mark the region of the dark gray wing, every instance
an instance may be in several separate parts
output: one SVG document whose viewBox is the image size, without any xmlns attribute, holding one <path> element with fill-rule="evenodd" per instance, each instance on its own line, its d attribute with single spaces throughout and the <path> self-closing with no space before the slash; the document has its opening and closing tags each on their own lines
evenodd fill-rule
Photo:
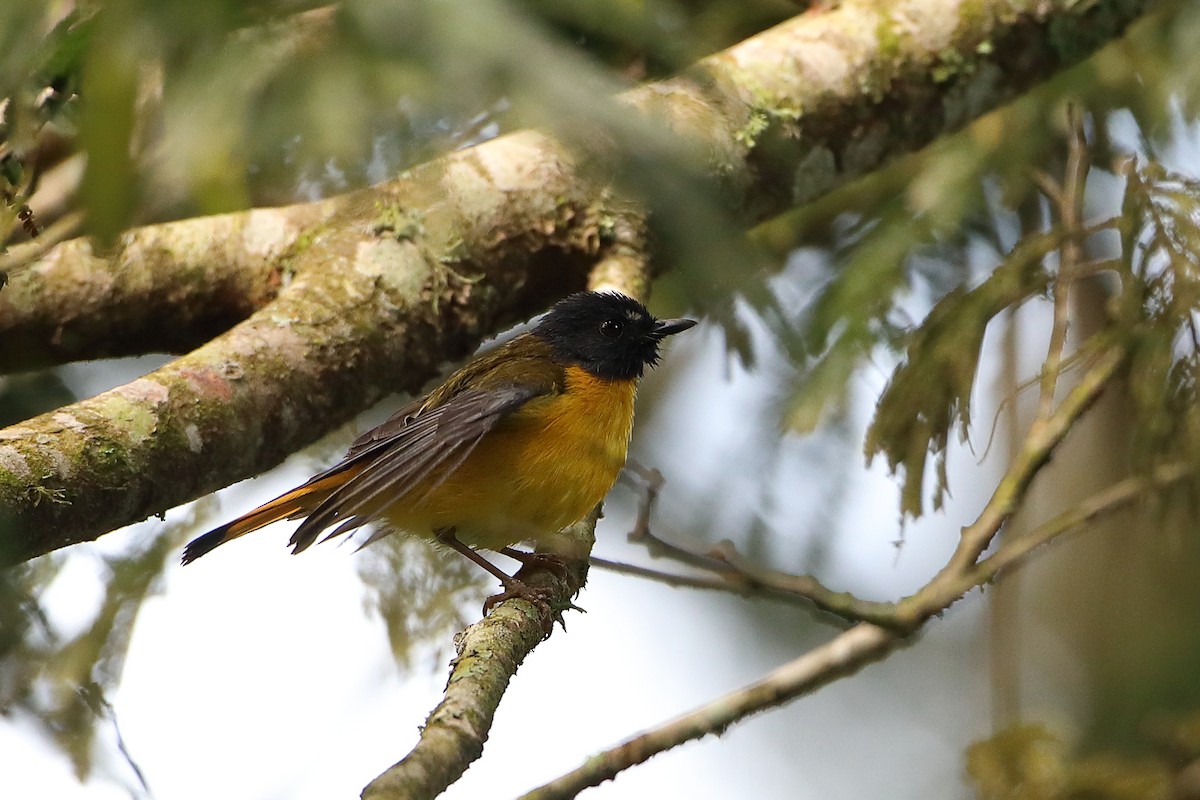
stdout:
<svg viewBox="0 0 1200 800">
<path fill-rule="evenodd" d="M 504 418 L 533 398 L 554 391 L 545 384 L 538 386 L 508 386 L 483 391 L 463 390 L 438 407 L 421 409 L 419 403 L 406 407 L 382 424 L 355 441 L 345 459 L 321 475 L 356 468 L 356 473 L 317 507 L 295 531 L 289 543 L 299 553 L 314 543 L 321 532 L 333 525 L 339 526 L 325 538 L 343 534 L 375 519 L 383 509 L 411 494 L 422 483 L 426 492 L 439 485 L 468 457 L 480 440 Z"/>
<path fill-rule="evenodd" d="M 426 398 L 422 397 L 414 400 L 393 413 L 387 420 L 362 434 L 353 441 L 344 459 L 349 460 L 371 448 L 382 441 L 394 439 L 408 425 L 413 421 L 424 404 Z"/>
</svg>

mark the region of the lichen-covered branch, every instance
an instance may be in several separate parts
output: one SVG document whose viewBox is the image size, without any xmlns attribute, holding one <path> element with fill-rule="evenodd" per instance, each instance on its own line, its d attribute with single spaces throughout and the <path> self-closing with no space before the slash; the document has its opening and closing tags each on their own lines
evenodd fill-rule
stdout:
<svg viewBox="0 0 1200 800">
<path fill-rule="evenodd" d="M 619 267 L 625 255 L 611 246 L 615 220 L 638 219 L 626 204 L 617 207 L 599 169 L 585 179 L 561 147 L 546 136 L 525 131 L 435 161 L 390 182 L 307 209 L 246 214 L 131 232 L 111 254 L 78 242 L 65 243 L 15 279 L 0 299 L 7 368 L 79 357 L 188 347 L 256 308 L 251 317 L 203 347 L 135 383 L 0 432 L 0 564 L 18 561 L 120 527 L 266 469 L 391 390 L 416 389 L 443 360 L 462 355 L 503 322 L 538 311 L 570 288 L 579 288 L 596 261 Z M 700 63 L 686 75 L 628 92 L 622 100 L 683 134 L 750 223 L 781 212 L 935 139 L 1084 56 L 1116 34 L 1153 3 L 1106 0 L 1085 4 L 1061 0 L 1031 6 L 1011 0 L 901 0 L 887 4 L 847 2 L 823 14 L 805 14 Z M 218 241 L 196 244 L 207 224 Z M 577 157 L 601 161 L 612 153 L 587 152 Z M 239 278 L 237 264 L 253 265 Z"/>
<path fill-rule="evenodd" d="M 287 258 L 304 232 L 318 227 L 337 209 L 337 202 L 325 202 L 204 217 L 143 227 L 123 235 L 112 249 L 100 250 L 88 239 L 73 239 L 52 249 L 29 272 L 17 273 L 0 296 L 0 334 L 6 345 L 0 352 L 0 371 L 12 372 L 83 360 L 159 352 L 182 353 L 199 346 L 273 300 L 287 279 Z"/>
<path fill-rule="evenodd" d="M 529 131 L 494 140 L 485 151 L 464 151 L 417 169 L 394 181 L 338 199 L 329 212 L 290 234 L 280 257 L 287 268 L 278 298 L 218 338 L 135 382 L 0 431 L 0 563 L 14 562 L 96 536 L 162 511 L 268 468 L 390 391 L 417 391 L 445 360 L 467 354 L 486 333 L 513 319 L 528 317 L 568 291 L 585 287 L 590 267 L 608 259 L 610 245 L 629 246 L 604 233 L 613 214 L 577 175 L 572 161 L 548 138 Z M 19 276 L 15 282 L 41 281 L 45 266 Z"/>
<path fill-rule="evenodd" d="M 548 638 L 547 621 L 527 600 L 506 600 L 480 621 L 463 630 L 455 639 L 456 653 L 442 700 L 425 720 L 418 742 L 408 754 L 373 780 L 362 792 L 362 800 L 422 800 L 436 797 L 461 776 L 472 762 L 480 757 L 499 704 L 515 672 L 534 647 Z M 551 606 L 565 610 L 587 578 L 587 555 L 593 543 L 597 513 L 562 533 L 572 541 L 564 550 L 569 570 L 565 578 L 541 569 L 521 572 L 521 579 L 527 583 L 552 589 Z"/>
<path fill-rule="evenodd" d="M 641 87 L 624 97 L 636 107 L 664 117 L 701 144 L 714 170 L 735 194 L 746 217 L 756 222 L 816 199 L 844 183 L 955 130 L 1087 56 L 1118 35 L 1140 15 L 1160 2 L 1114 0 L 1080 3 L 1069 0 L 1030 3 L 1019 0 L 847 0 L 830 9 L 803 14 L 701 62 L 680 78 Z"/>
</svg>

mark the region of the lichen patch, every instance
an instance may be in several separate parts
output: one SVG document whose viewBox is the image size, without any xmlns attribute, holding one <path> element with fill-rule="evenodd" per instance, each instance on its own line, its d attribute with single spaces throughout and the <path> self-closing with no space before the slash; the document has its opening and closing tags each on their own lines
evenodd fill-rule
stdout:
<svg viewBox="0 0 1200 800">
<path fill-rule="evenodd" d="M 20 478 L 27 479 L 31 477 L 31 471 L 25 457 L 22 453 L 12 446 L 5 445 L 0 447 L 0 468 L 7 472 Z"/>
<path fill-rule="evenodd" d="M 296 241 L 298 231 L 289 221 L 285 214 L 276 209 L 257 209 L 249 212 L 242 232 L 242 239 L 245 251 L 251 255 L 267 258 L 277 257 Z"/>
</svg>

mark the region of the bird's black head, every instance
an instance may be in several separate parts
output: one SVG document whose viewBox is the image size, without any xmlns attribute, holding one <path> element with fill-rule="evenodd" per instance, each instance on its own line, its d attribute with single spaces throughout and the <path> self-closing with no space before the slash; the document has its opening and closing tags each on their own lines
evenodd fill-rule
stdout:
<svg viewBox="0 0 1200 800">
<path fill-rule="evenodd" d="M 627 296 L 612 292 L 578 292 L 556 303 L 535 327 L 534 332 L 550 344 L 557 357 L 568 363 L 577 364 L 596 376 L 611 380 L 627 380 L 641 377 L 646 367 L 656 365 L 659 356 L 658 349 L 663 338 L 690 328 L 696 323 L 689 319 L 656 320 L 641 303 Z"/>
</svg>

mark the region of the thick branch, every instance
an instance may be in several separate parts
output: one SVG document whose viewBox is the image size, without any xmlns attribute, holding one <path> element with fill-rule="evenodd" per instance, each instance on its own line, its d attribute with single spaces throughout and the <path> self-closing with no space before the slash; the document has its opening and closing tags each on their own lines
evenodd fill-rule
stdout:
<svg viewBox="0 0 1200 800">
<path fill-rule="evenodd" d="M 67 242 L 43 257 L 50 241 L 76 235 L 85 215 L 78 210 L 49 225 L 38 239 L 9 249 L 0 260 L 0 269 L 22 277 L 0 294 L 0 372 L 11 372 L 83 360 L 150 353 L 181 353 L 190 351 L 239 322 L 274 298 L 289 276 L 292 251 L 304 233 L 330 217 L 338 208 L 336 200 L 218 215 L 142 227 L 125 233 L 110 247 L 101 248 L 84 239 Z M 234 33 L 228 59 L 244 61 L 248 41 L 257 40 L 258 75 L 268 63 L 288 64 L 323 46 L 335 20 L 333 6 L 286 15 Z M 31 203 L 48 223 L 66 211 L 78 191 L 86 158 L 79 152 L 45 174 Z M 161 90 L 159 70 L 147 67 L 142 88 L 145 116 L 156 113 Z M 147 192 L 154 202 L 168 206 L 182 198 L 166 196 L 180 190 L 160 183 Z"/>
<path fill-rule="evenodd" d="M 218 340 L 133 384 L 0 433 L 0 562 L 19 560 L 120 527 L 261 471 L 348 418 L 387 391 L 417 388 L 441 361 L 461 355 L 503 321 L 527 315 L 574 287 L 611 244 L 609 220 L 630 215 L 612 207 L 604 181 L 586 182 L 553 140 L 522 132 L 443 158 L 394 181 L 323 205 L 305 226 L 267 235 L 265 241 L 285 245 L 256 267 L 266 283 L 214 290 L 165 271 L 103 258 L 83 244 L 69 242 L 17 278 L 0 299 L 19 320 L 4 328 L 5 339 L 41 355 L 8 357 L 12 365 L 140 349 L 117 331 L 128 323 L 145 333 L 169 316 L 146 311 L 175 307 L 173 286 L 209 311 L 192 322 L 218 327 L 246 312 L 274 289 L 272 276 L 296 279 L 272 302 Z M 825 14 L 806 14 L 698 64 L 688 75 L 625 94 L 624 100 L 698 141 L 711 173 L 725 181 L 750 222 L 799 204 L 947 132 L 1083 56 L 1117 33 L 1152 2 L 1025 3 L 906 0 L 881 8 L 876 3 L 848 2 Z M 167 241 L 156 254 L 182 253 L 187 263 L 225 275 L 263 239 L 230 234 L 253 229 L 251 213 L 227 218 L 223 266 Z M 156 336 L 165 349 L 186 348 L 207 332 Z M 90 298 L 126 274 L 136 277 L 98 308 Z M 53 280 L 47 275 L 72 252 L 89 266 L 80 277 L 69 265 Z M 132 321 L 108 326 L 98 320 L 124 304 Z M 125 246 L 152 238 L 161 228 L 129 234 Z M 221 291 L 249 301 L 216 302 Z"/>
<path fill-rule="evenodd" d="M 145 227 L 126 233 L 109 252 L 97 252 L 89 239 L 74 239 L 52 249 L 31 271 L 20 273 L 0 295 L 0 334 L 6 345 L 0 353 L 0 370 L 11 372 L 82 360 L 160 352 L 185 353 L 233 326 L 275 298 L 284 280 L 285 256 L 295 248 L 302 233 L 322 224 L 336 209 L 337 204 L 328 202 L 205 217 Z"/>
<path fill-rule="evenodd" d="M 746 217 L 757 222 L 818 198 L 846 182 L 953 131 L 1094 52 L 1156 3 L 1152 0 L 1081 3 L 1070 0 L 1030 3 L 1019 0 L 899 0 L 882 4 L 871 0 L 847 0 L 833 9 L 804 14 L 701 62 L 684 77 L 645 86 L 625 96 L 634 106 L 663 116 L 702 142 L 714 169 L 736 193 Z"/>
<path fill-rule="evenodd" d="M 467 354 L 484 334 L 515 318 L 527 317 L 568 291 L 584 287 L 588 270 L 618 249 L 628 262 L 641 228 L 631 224 L 603 235 L 623 212 L 592 201 L 597 194 L 576 175 L 572 162 L 551 141 L 533 132 L 493 140 L 485 152 L 459 152 L 381 186 L 339 199 L 327 219 L 300 232 L 287 258 L 295 277 L 275 301 L 217 339 L 138 381 L 0 432 L 0 562 L 13 562 L 84 540 L 187 501 L 270 467 L 390 391 L 414 391 L 448 359 Z"/>
</svg>

